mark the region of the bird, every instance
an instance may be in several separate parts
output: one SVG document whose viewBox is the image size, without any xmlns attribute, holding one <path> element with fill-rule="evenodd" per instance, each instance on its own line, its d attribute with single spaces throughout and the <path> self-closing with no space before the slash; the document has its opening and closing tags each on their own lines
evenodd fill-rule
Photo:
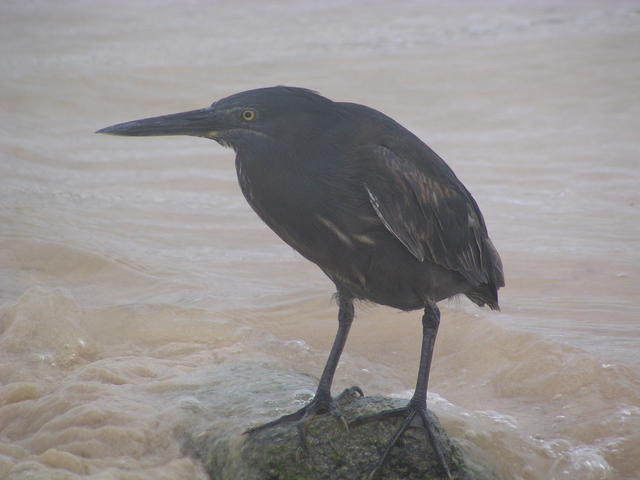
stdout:
<svg viewBox="0 0 640 480">
<path fill-rule="evenodd" d="M 281 423 L 294 423 L 304 441 L 305 426 L 318 414 L 332 414 L 348 426 L 341 413 L 338 398 L 330 395 L 334 375 L 354 318 L 354 302 L 360 300 L 407 311 L 422 310 L 422 341 L 418 373 L 414 392 L 406 407 L 386 413 L 405 417 L 371 471 L 370 479 L 376 476 L 414 419 L 422 423 L 427 443 L 433 448 L 445 478 L 453 478 L 427 413 L 427 391 L 434 344 L 440 322 L 439 301 L 464 295 L 477 305 L 499 310 L 497 290 L 505 285 L 501 259 L 488 234 L 484 218 L 474 198 L 442 158 L 423 141 L 392 118 L 371 107 L 355 103 L 334 101 L 304 87 L 272 86 L 240 92 L 221 99 L 204 108 L 121 123 L 99 130 L 95 133 L 125 136 L 185 135 L 208 138 L 235 151 L 235 165 L 241 191 L 252 209 L 284 242 L 319 267 L 335 285 L 338 308 L 338 329 L 314 396 L 302 409 L 247 431 L 251 433 Z M 352 387 L 361 396 L 361 389 Z"/>
</svg>

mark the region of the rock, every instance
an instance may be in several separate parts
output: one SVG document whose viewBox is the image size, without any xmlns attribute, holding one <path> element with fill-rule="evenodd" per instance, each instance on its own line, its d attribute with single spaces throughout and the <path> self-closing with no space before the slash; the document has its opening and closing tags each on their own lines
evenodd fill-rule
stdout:
<svg viewBox="0 0 640 480">
<path fill-rule="evenodd" d="M 195 434 L 183 433 L 185 453 L 199 458 L 212 480 L 350 480 L 367 479 L 384 448 L 402 420 L 400 416 L 353 426 L 347 431 L 342 423 L 330 415 L 319 415 L 308 423 L 307 434 L 308 449 L 302 450 L 297 430 L 294 425 L 285 423 L 247 435 L 241 430 L 233 432 L 216 429 Z M 388 461 L 376 478 L 380 480 L 429 480 L 444 478 L 431 447 L 426 442 L 424 430 L 419 426 L 408 430 L 393 449 Z M 460 449 L 446 434 L 435 416 L 430 412 L 436 432 L 446 449 L 445 454 L 455 480 L 490 480 L 490 476 L 466 461 Z M 350 421 L 359 416 L 406 406 L 407 400 L 379 397 L 347 398 L 341 408 L 346 420 Z"/>
</svg>

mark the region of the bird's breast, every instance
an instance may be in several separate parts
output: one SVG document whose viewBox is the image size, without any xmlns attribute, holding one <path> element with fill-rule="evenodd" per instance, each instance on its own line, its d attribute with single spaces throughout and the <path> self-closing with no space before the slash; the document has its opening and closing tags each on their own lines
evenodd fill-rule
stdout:
<svg viewBox="0 0 640 480">
<path fill-rule="evenodd" d="M 358 183 L 323 171 L 323 175 L 292 169 L 264 169 L 256 162 L 240 157 L 236 162 L 238 178 L 242 192 L 250 205 L 262 220 L 284 241 L 309 260 L 316 264 L 338 285 L 345 287 L 363 297 L 366 290 L 371 262 L 379 240 L 390 236 L 366 198 L 366 190 Z"/>
<path fill-rule="evenodd" d="M 237 156 L 236 167 L 238 179 L 242 192 L 250 206 L 267 225 L 287 243 L 306 257 L 315 261 L 320 249 L 321 242 L 317 235 L 317 213 L 318 205 L 324 202 L 322 190 L 318 190 L 305 175 L 272 162 L 260 162 L 257 158 Z"/>
</svg>

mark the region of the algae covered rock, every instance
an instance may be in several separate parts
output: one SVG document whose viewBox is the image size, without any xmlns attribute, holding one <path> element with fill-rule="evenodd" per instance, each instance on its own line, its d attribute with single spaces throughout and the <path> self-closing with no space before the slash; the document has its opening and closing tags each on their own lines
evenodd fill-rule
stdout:
<svg viewBox="0 0 640 480">
<path fill-rule="evenodd" d="M 347 430 L 343 424 L 331 415 L 318 415 L 307 424 L 307 449 L 302 448 L 297 430 L 293 424 L 284 423 L 250 434 L 244 434 L 242 430 L 233 432 L 217 429 L 184 436 L 184 452 L 199 458 L 212 480 L 352 480 L 367 479 L 383 450 L 402 420 L 401 416 L 377 420 L 354 426 Z M 409 429 L 393 449 L 386 465 L 378 473 L 377 480 L 428 480 L 444 478 L 431 447 L 426 442 L 424 430 L 418 426 Z M 458 446 L 447 436 L 434 415 L 430 412 L 436 433 L 445 447 L 445 455 L 455 480 L 487 480 L 491 477 L 468 465 Z M 346 398 L 341 410 L 348 422 L 360 416 L 405 406 L 406 400 L 380 397 Z"/>
</svg>

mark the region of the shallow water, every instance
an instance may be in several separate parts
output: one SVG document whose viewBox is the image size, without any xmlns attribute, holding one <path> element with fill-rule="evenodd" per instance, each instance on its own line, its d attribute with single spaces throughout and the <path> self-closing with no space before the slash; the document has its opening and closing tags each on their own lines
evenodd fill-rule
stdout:
<svg viewBox="0 0 640 480">
<path fill-rule="evenodd" d="M 508 2 L 404 2 L 399 4 L 332 1 L 319 6 L 303 2 L 106 2 L 5 1 L 0 4 L 0 412 L 0 478 L 205 479 L 197 463 L 181 454 L 178 432 L 196 421 L 204 428 L 225 428 L 231 417 L 250 426 L 309 397 L 314 385 L 292 387 L 282 378 L 267 381 L 259 375 L 270 367 L 319 375 L 336 329 L 331 282 L 266 229 L 246 204 L 236 183 L 232 152 L 202 138 L 116 138 L 93 135 L 94 130 L 121 121 L 201 107 L 238 90 L 277 84 L 307 86 L 337 100 L 362 102 L 386 112 L 418 134 L 446 159 L 479 202 L 505 266 L 507 287 L 501 291 L 501 313 L 479 309 L 462 299 L 444 303 L 432 374 L 430 404 L 451 434 L 503 479 L 631 479 L 640 477 L 640 252 L 640 143 L 640 14 L 636 2 Z M 336 381 L 335 390 L 358 383 L 367 393 L 408 396 L 416 378 L 420 315 L 361 304 Z M 202 390 L 215 389 L 220 414 L 198 415 Z M 263 395 L 238 398 L 238 375 Z"/>
</svg>

